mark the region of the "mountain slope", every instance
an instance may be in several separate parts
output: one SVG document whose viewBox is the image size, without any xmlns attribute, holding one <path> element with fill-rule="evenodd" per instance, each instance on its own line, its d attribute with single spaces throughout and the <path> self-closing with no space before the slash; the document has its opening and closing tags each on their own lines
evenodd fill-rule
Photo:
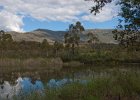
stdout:
<svg viewBox="0 0 140 100">
<path fill-rule="evenodd" d="M 13 39 L 16 41 L 23 41 L 21 40 L 29 41 L 33 41 L 42 42 L 43 39 L 47 39 L 49 43 L 50 42 L 58 41 L 62 42 L 64 41 L 64 37 L 65 31 L 55 31 L 44 29 L 39 29 L 29 32 L 24 33 L 12 32 L 7 32 L 7 33 L 12 35 Z M 116 42 L 113 38 L 112 30 L 110 29 L 89 29 L 84 32 L 80 34 L 81 40 L 83 41 L 87 40 L 87 33 L 92 32 L 92 33 L 97 35 L 97 36 L 100 41 L 100 42 L 105 43 L 116 43 Z"/>
</svg>

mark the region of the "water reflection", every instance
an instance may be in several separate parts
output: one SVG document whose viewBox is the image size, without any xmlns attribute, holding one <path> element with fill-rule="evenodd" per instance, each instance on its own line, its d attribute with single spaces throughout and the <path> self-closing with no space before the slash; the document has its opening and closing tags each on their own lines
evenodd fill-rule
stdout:
<svg viewBox="0 0 140 100">
<path fill-rule="evenodd" d="M 128 67 L 127 68 L 123 67 L 117 68 L 119 67 L 114 68 L 106 67 L 99 67 L 99 66 L 95 68 L 75 68 L 69 69 L 71 68 L 66 68 L 58 72 L 56 71 L 48 72 L 48 70 L 43 70 L 40 72 L 34 72 L 36 73 L 30 72 L 22 72 L 18 74 L 17 73 L 17 72 L 10 74 L 5 74 L 1 76 L 1 73 L 0 75 L 0 100 L 3 100 L 3 98 L 11 98 L 14 96 L 18 96 L 21 94 L 27 94 L 27 95 L 33 92 L 37 92 L 38 93 L 43 94 L 44 90 L 45 89 L 60 88 L 67 84 L 74 83 L 72 82 L 77 82 L 83 84 L 85 84 L 92 79 L 95 79 L 105 77 L 109 77 L 117 72 L 121 72 L 123 73 L 128 71 L 132 72 L 132 71 L 140 73 L 138 69 L 139 69 L 139 66 L 136 70 L 136 68 Z M 16 84 L 13 85 L 12 83 L 15 83 L 15 79 L 16 80 Z M 3 80 L 4 79 L 9 81 L 1 81 L 2 80 Z M 47 85 L 48 88 L 44 87 Z M 42 84 L 45 83 L 45 86 Z M 20 77 L 18 76 L 22 76 L 23 77 Z M 6 75 L 6 77 L 3 76 Z M 16 78 L 18 77 L 18 79 Z M 41 77 L 41 81 L 40 79 Z"/>
<path fill-rule="evenodd" d="M 47 84 L 48 87 L 51 88 L 60 88 L 65 85 L 68 84 L 78 82 L 76 83 L 85 84 L 89 81 L 87 80 L 83 80 L 77 79 L 78 80 L 69 79 L 65 79 L 67 78 L 60 80 L 51 79 Z"/>
<path fill-rule="evenodd" d="M 8 81 L 4 81 L 3 84 L 0 85 L 0 100 L 3 99 L 1 100 L 6 99 L 12 99 L 13 96 L 17 96 L 21 95 L 25 94 L 23 95 L 29 94 L 35 92 L 42 94 L 44 89 L 44 87 L 43 83 L 39 80 L 36 80 L 33 84 L 32 81 L 30 78 L 23 78 L 19 77 L 16 81 L 17 83 L 15 85 L 11 85 Z"/>
<path fill-rule="evenodd" d="M 34 93 L 38 93 L 42 95 L 43 95 L 44 89 L 45 89 L 43 83 L 39 80 L 34 81 L 33 83 L 31 78 L 26 78 L 28 77 L 22 78 L 20 77 L 16 80 L 17 84 L 15 85 L 9 85 L 11 84 L 7 81 L 4 81 L 3 84 L 0 85 L 0 100 L 3 99 L 1 100 L 6 99 L 12 99 L 13 96 L 17 96 L 17 97 L 22 95 L 26 95 L 36 92 Z M 74 83 L 72 82 L 77 82 L 82 84 L 86 84 L 87 82 L 87 80 L 78 80 L 80 79 L 75 80 L 71 79 L 65 79 L 67 78 L 60 80 L 51 79 L 47 84 L 47 87 L 51 89 L 54 88 L 60 88 L 67 84 Z"/>
</svg>

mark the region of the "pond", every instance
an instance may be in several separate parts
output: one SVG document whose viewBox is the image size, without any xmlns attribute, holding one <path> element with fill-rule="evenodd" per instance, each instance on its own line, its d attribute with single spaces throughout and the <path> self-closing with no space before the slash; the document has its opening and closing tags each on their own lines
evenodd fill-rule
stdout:
<svg viewBox="0 0 140 100">
<path fill-rule="evenodd" d="M 0 100 L 3 99 L 11 99 L 15 96 L 16 96 L 29 95 L 33 93 L 37 93 L 43 96 L 45 89 L 46 89 L 42 81 L 40 80 L 36 80 L 33 82 L 32 83 L 32 79 L 27 77 L 22 78 L 20 77 L 16 80 L 16 84 L 15 85 L 11 85 L 8 81 L 4 81 L 0 86 Z M 51 80 L 47 82 L 49 83 L 46 83 L 47 88 L 53 89 L 60 88 L 67 84 L 69 84 L 75 82 L 79 82 L 81 84 L 85 84 L 89 81 L 85 80 L 77 80 L 67 79 L 63 79 L 59 80 L 51 79 Z"/>
<path fill-rule="evenodd" d="M 58 70 L 45 70 L 39 71 L 35 70 L 29 71 L 22 71 L 17 72 L 17 71 L 9 73 L 1 74 L 0 79 L 0 98 L 11 98 L 16 95 L 20 95 L 22 94 L 27 95 L 33 92 L 36 92 L 43 95 L 43 91 L 44 91 L 46 87 L 49 88 L 60 88 L 66 84 L 69 84 L 74 82 L 78 82 L 81 84 L 86 84 L 88 81 L 93 80 L 97 78 L 104 77 L 109 77 L 116 72 L 132 72 L 132 71 L 140 73 L 139 69 L 139 65 L 133 65 L 129 66 L 124 65 L 121 65 L 117 66 L 94 66 L 86 67 L 88 66 L 74 67 L 63 67 L 62 69 Z"/>
</svg>

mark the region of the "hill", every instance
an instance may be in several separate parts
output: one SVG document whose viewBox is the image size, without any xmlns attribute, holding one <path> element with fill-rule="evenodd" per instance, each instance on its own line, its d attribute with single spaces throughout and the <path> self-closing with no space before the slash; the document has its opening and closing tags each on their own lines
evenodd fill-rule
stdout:
<svg viewBox="0 0 140 100">
<path fill-rule="evenodd" d="M 63 42 L 64 41 L 64 37 L 65 31 L 54 31 L 46 29 L 39 29 L 29 32 L 22 33 L 16 32 L 10 31 L 12 32 L 6 32 L 7 34 L 11 34 L 14 40 L 17 41 L 23 41 L 21 40 L 29 41 L 33 41 L 42 42 L 43 39 L 47 39 L 49 43 L 50 42 L 51 44 L 51 42 L 53 43 L 55 41 Z M 96 35 L 97 35 L 98 38 L 101 43 L 118 43 L 114 40 L 113 36 L 112 31 L 112 29 L 87 29 L 86 31 L 80 34 L 81 40 L 82 41 L 86 41 L 87 39 L 87 33 L 91 32 Z"/>
</svg>

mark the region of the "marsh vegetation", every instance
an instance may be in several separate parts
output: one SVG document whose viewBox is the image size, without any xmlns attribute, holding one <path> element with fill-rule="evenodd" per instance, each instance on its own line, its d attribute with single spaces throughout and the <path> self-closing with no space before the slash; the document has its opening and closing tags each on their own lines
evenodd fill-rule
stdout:
<svg viewBox="0 0 140 100">
<path fill-rule="evenodd" d="M 85 100 L 139 100 L 140 98 L 140 43 L 140 36 L 139 11 L 140 5 L 138 0 L 121 0 L 118 4 L 122 5 L 121 6 L 122 13 L 120 14 L 122 18 L 125 18 L 123 26 L 120 19 L 120 23 L 117 28 L 117 29 L 113 31 L 115 41 L 118 41 L 118 44 L 105 44 L 100 42 L 97 36 L 91 33 L 87 33 L 87 41 L 82 41 L 80 35 L 85 29 L 79 21 L 74 24 L 69 25 L 68 29 L 64 37 L 63 42 L 55 41 L 51 45 L 45 38 L 42 42 L 28 41 L 14 41 L 11 35 L 7 33 L 6 35 L 4 31 L 0 31 L 0 83 L 3 84 L 5 80 L 10 82 L 11 84 L 15 84 L 13 81 L 19 77 L 30 77 L 33 81 L 37 80 L 41 80 L 44 84 L 45 88 L 44 95 L 40 95 L 36 92 L 29 95 L 23 95 L 21 100 L 47 100 Z M 59 87 L 52 88 L 48 87 L 47 83 L 52 79 L 55 84 L 55 80 L 59 81 L 64 79 L 68 79 L 72 80 L 72 83 L 68 83 Z M 106 3 L 110 3 L 112 0 L 96 0 L 94 1 L 98 4 L 91 8 L 91 12 L 98 13 L 101 8 L 105 6 Z M 14 99 L 18 100 L 21 98 L 17 95 Z M 82 79 L 84 82 L 80 83 Z M 4 87 L 0 87 L 2 89 Z"/>
</svg>

